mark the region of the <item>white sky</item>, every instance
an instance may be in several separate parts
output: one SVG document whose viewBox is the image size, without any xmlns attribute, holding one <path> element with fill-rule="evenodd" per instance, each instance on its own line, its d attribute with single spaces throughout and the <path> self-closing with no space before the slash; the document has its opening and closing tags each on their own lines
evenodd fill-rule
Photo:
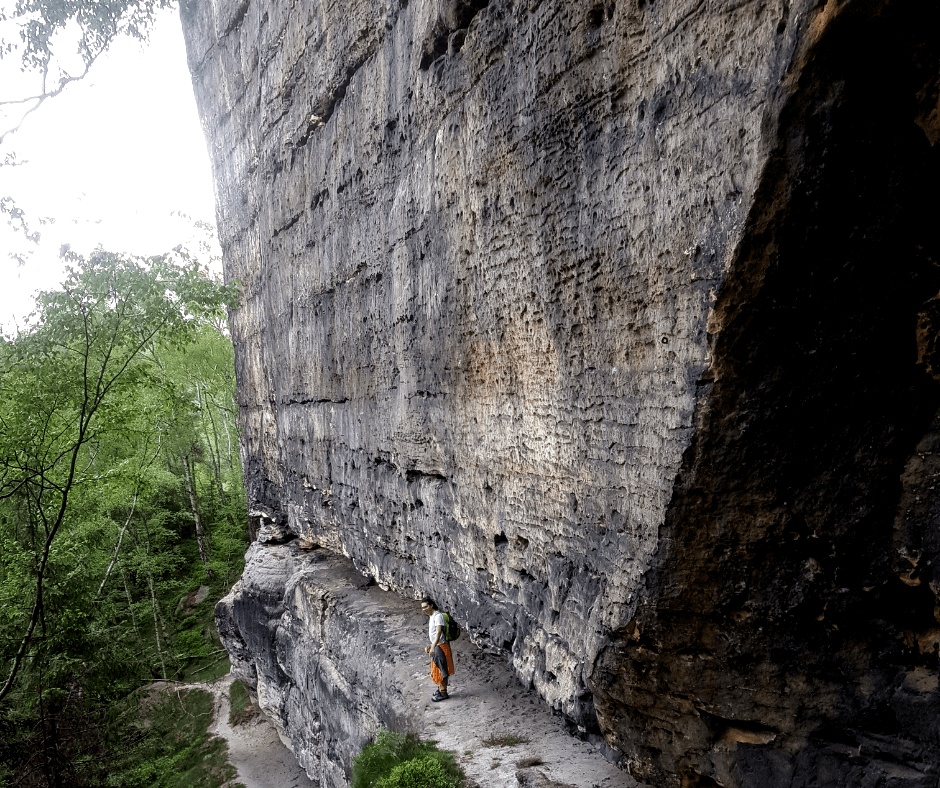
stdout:
<svg viewBox="0 0 940 788">
<path fill-rule="evenodd" d="M 179 19 L 175 10 L 163 13 L 146 46 L 130 40 L 118 40 L 83 80 L 68 86 L 62 94 L 47 101 L 0 145 L 0 162 L 12 151 L 23 166 L 0 167 L 0 197 L 11 196 L 27 214 L 32 229 L 42 231 L 41 245 L 29 244 L 9 227 L 6 214 L 0 216 L 0 325 L 9 329 L 13 316 L 19 320 L 32 309 L 32 292 L 55 287 L 63 279 L 58 250 L 65 242 L 84 254 L 100 245 L 109 250 L 147 255 L 159 253 L 201 237 L 192 224 L 198 219 L 215 226 L 211 172 L 188 73 Z M 23 84 L 16 56 L 0 59 L 0 100 L 24 97 L 30 88 Z M 19 119 L 7 106 L 0 111 L 0 135 Z M 22 267 L 8 257 L 10 250 L 34 252 Z M 55 224 L 39 226 L 39 217 L 55 217 Z M 181 212 L 191 219 L 172 215 Z"/>
</svg>

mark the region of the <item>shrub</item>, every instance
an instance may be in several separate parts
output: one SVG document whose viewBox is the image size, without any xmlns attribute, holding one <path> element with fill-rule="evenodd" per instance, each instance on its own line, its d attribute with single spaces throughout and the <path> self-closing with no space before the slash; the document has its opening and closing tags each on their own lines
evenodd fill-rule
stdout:
<svg viewBox="0 0 940 788">
<path fill-rule="evenodd" d="M 463 775 L 450 752 L 438 750 L 433 742 L 420 740 L 410 734 L 402 734 L 380 729 L 373 743 L 366 745 L 353 761 L 351 788 L 455 788 L 460 785 Z M 398 772 L 395 778 L 396 769 L 414 763 L 420 764 Z M 426 761 L 432 761 L 435 765 L 420 765 Z M 425 777 L 431 781 L 417 782 Z"/>
<path fill-rule="evenodd" d="M 438 760 L 428 757 L 409 759 L 394 767 L 388 776 L 379 780 L 374 788 L 453 788 L 456 784 Z"/>
</svg>

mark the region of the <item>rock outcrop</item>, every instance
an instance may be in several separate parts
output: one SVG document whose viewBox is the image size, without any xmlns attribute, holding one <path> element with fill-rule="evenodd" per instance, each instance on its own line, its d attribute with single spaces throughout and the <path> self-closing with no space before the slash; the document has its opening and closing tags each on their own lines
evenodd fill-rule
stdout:
<svg viewBox="0 0 940 788">
<path fill-rule="evenodd" d="M 295 540 L 287 544 L 254 543 L 248 551 L 245 576 L 216 608 L 219 633 L 232 658 L 232 672 L 254 688 L 259 705 L 277 727 L 281 737 L 316 784 L 333 788 L 347 786 L 349 764 L 380 726 L 412 732 L 455 752 L 472 788 L 525 785 L 549 788 L 641 788 L 616 767 L 616 752 L 593 736 L 584 741 L 572 737 L 560 717 L 552 717 L 535 692 L 521 687 L 503 657 L 486 653 L 462 638 L 453 644 L 456 666 L 447 704 L 431 703 L 432 684 L 421 638 L 428 623 L 418 604 L 383 590 L 355 569 L 350 560 L 323 550 L 305 550 Z"/>
<path fill-rule="evenodd" d="M 248 494 L 270 534 L 348 556 L 362 573 L 405 597 L 433 594 L 482 647 L 507 653 L 519 678 L 586 734 L 601 734 L 633 776 L 660 786 L 934 786 L 940 767 L 938 692 L 940 505 L 935 493 L 940 245 L 936 231 L 940 125 L 940 12 L 935 2 L 646 0 L 570 3 L 559 0 L 357 0 L 311 4 L 185 0 L 181 9 L 195 87 L 213 157 L 226 277 L 242 281 L 245 301 L 232 315 Z M 274 628 L 237 658 L 273 668 L 287 631 Z M 320 744 L 335 755 L 326 786 L 347 757 L 330 737 Z M 258 693 L 304 692 L 290 681 Z"/>
</svg>

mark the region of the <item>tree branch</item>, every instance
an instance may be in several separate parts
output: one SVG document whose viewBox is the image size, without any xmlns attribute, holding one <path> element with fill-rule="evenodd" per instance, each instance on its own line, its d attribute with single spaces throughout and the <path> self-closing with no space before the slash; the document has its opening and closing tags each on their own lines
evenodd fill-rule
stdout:
<svg viewBox="0 0 940 788">
<path fill-rule="evenodd" d="M 37 95 L 20 99 L 0 101 L 0 106 L 22 104 L 32 101 L 37 101 L 35 105 L 24 112 L 15 126 L 0 134 L 0 146 L 7 136 L 19 130 L 28 116 L 37 110 L 46 101 L 59 95 L 71 83 L 81 80 L 88 74 L 91 67 L 104 50 L 100 50 L 90 58 L 81 74 L 77 75 L 67 75 L 60 79 L 59 86 L 51 91 L 44 91 Z M 48 65 L 44 67 L 43 83 L 44 85 L 48 72 Z"/>
<path fill-rule="evenodd" d="M 129 524 L 135 510 L 139 493 L 135 492 L 131 510 L 122 528 L 114 550 L 114 555 L 103 579 L 95 595 L 96 600 L 100 594 L 116 562 L 124 534 Z"/>
</svg>

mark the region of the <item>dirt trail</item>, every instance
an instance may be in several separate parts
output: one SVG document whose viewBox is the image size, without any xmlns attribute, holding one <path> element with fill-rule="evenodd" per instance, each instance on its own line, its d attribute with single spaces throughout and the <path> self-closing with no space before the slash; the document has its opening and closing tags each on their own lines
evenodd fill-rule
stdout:
<svg viewBox="0 0 940 788">
<path fill-rule="evenodd" d="M 571 737 L 560 718 L 552 716 L 534 691 L 521 686 L 504 659 L 483 653 L 468 644 L 457 652 L 457 671 L 452 681 L 450 700 L 442 703 L 430 702 L 432 687 L 425 662 L 418 656 L 411 660 L 393 691 L 413 699 L 415 732 L 454 752 L 472 788 L 651 788 L 640 785 L 602 756 L 605 748 L 598 740 L 593 744 Z M 233 728 L 229 723 L 231 673 L 214 682 L 174 685 L 177 689 L 200 688 L 214 695 L 213 722 L 208 731 L 228 741 L 229 761 L 238 771 L 235 781 L 249 788 L 317 788 L 296 761 L 292 752 L 282 743 L 273 725 L 261 714 Z"/>
<path fill-rule="evenodd" d="M 423 738 L 436 740 L 441 748 L 453 751 L 471 786 L 481 788 L 651 788 L 639 784 L 605 757 L 604 753 L 615 756 L 597 737 L 593 743 L 570 736 L 562 718 L 554 716 L 534 690 L 523 687 L 504 657 L 484 653 L 466 642 L 455 647 L 456 671 L 450 683 L 450 699 L 440 703 L 430 701 L 432 686 L 423 659 L 412 659 L 415 672 L 400 684 L 401 691 L 413 698 L 417 708 L 418 732 Z"/>
<path fill-rule="evenodd" d="M 234 678 L 230 673 L 213 683 L 201 682 L 177 685 L 179 689 L 194 688 L 205 690 L 213 694 L 213 722 L 208 732 L 225 739 L 228 744 L 229 762 L 236 768 L 237 774 L 234 782 L 243 784 L 247 788 L 316 788 L 316 784 L 309 779 L 294 757 L 293 753 L 282 743 L 273 725 L 261 714 L 232 728 L 228 722 L 230 706 L 229 690 Z"/>
</svg>

